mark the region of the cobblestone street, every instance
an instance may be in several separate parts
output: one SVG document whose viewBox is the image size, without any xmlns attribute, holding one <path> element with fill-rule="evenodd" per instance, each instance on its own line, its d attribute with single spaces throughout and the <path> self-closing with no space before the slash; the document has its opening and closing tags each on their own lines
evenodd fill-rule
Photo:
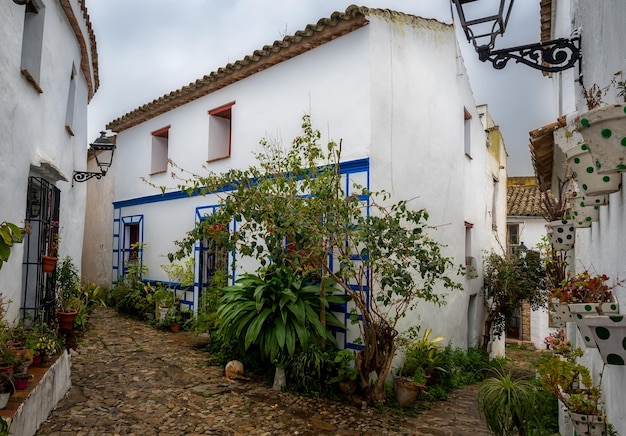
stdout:
<svg viewBox="0 0 626 436">
<path fill-rule="evenodd" d="M 367 406 L 293 396 L 287 393 L 278 393 L 269 386 L 254 382 L 227 383 L 223 374 L 223 368 L 207 365 L 207 354 L 194 347 L 189 335 L 164 332 L 149 328 L 144 323 L 120 316 L 111 308 L 99 308 L 91 315 L 89 328 L 72 358 L 72 388 L 38 431 L 38 435 L 54 436 L 61 435 L 345 435 L 485 435 L 489 433 L 479 419 L 476 407 L 476 386 L 451 393 L 449 401 L 438 403 L 433 409 L 413 418 L 398 418 Z"/>
</svg>

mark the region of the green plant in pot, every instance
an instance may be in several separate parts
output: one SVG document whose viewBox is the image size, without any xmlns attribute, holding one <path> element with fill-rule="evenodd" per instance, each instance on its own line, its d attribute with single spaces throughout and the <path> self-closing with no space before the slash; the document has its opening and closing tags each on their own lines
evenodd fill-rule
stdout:
<svg viewBox="0 0 626 436">
<path fill-rule="evenodd" d="M 576 428 L 577 434 L 591 434 L 592 429 L 602 435 L 606 425 L 606 420 L 601 408 L 601 394 L 600 383 L 594 385 L 589 369 L 583 365 L 576 362 L 576 358 L 583 355 L 582 350 L 577 349 L 563 356 L 558 356 L 541 363 L 538 367 L 541 383 L 545 390 L 560 401 L 566 409 Z"/>
<path fill-rule="evenodd" d="M 72 316 L 71 320 L 72 324 L 80 306 L 80 299 L 78 298 L 80 286 L 80 276 L 77 268 L 70 257 L 66 256 L 57 264 L 56 271 L 57 305 L 57 316 L 67 315 L 68 318 Z"/>
<path fill-rule="evenodd" d="M 356 390 L 357 386 L 357 379 L 359 375 L 359 371 L 356 365 L 356 352 L 346 349 L 337 352 L 333 362 L 337 365 L 337 375 L 329 380 L 330 382 L 339 384 L 339 387 L 342 392 L 349 395 L 353 394 Z"/>
<path fill-rule="evenodd" d="M 430 339 L 432 329 L 428 328 L 421 337 L 408 340 L 404 347 L 406 351 L 404 364 L 401 369 L 400 375 L 409 379 L 417 377 L 418 380 L 423 377 L 425 383 L 433 383 L 436 377 L 438 372 L 443 372 L 444 370 L 441 365 L 443 356 L 441 352 L 443 348 L 441 342 L 445 340 L 445 336 L 440 336 Z"/>
</svg>

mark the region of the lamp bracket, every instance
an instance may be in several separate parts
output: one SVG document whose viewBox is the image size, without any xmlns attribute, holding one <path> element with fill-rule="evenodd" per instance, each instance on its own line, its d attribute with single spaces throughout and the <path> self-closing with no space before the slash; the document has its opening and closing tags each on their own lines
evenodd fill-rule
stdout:
<svg viewBox="0 0 626 436">
<path fill-rule="evenodd" d="M 73 182 L 83 182 L 88 180 L 92 178 L 100 179 L 106 174 L 99 172 L 92 172 L 78 171 L 74 171 L 73 178 Z"/>
<path fill-rule="evenodd" d="M 580 37 L 575 37 L 570 39 L 562 38 L 538 43 L 491 51 L 487 50 L 478 53 L 481 61 L 490 61 L 495 69 L 503 69 L 510 59 L 515 59 L 516 63 L 522 63 L 535 69 L 547 72 L 559 72 L 573 67 L 577 61 L 581 59 L 580 48 Z"/>
</svg>

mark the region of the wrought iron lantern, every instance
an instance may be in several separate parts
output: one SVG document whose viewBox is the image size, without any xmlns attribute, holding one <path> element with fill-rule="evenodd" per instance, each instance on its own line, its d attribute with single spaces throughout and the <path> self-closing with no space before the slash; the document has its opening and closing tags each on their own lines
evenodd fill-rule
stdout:
<svg viewBox="0 0 626 436">
<path fill-rule="evenodd" d="M 461 26 L 468 41 L 474 45 L 481 61 L 490 61 L 495 69 L 503 69 L 511 58 L 518 63 L 522 63 L 536 69 L 547 72 L 559 72 L 573 67 L 580 58 L 579 37 L 574 37 L 569 39 L 563 38 L 504 49 L 494 50 L 496 36 L 504 34 L 511 12 L 515 0 L 451 0 L 456 7 Z"/>
<path fill-rule="evenodd" d="M 114 153 L 116 145 L 107 138 L 105 130 L 100 132 L 100 137 L 90 144 L 89 150 L 93 155 L 100 170 L 99 172 L 74 171 L 73 177 L 73 181 L 78 182 L 83 182 L 92 178 L 100 179 L 101 177 L 105 176 L 112 163 Z"/>
</svg>

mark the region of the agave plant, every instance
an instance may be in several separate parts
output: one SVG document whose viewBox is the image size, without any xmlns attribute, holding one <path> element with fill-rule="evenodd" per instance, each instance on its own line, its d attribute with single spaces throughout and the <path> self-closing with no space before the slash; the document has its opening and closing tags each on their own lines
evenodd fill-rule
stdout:
<svg viewBox="0 0 626 436">
<path fill-rule="evenodd" d="M 253 344 L 258 346 L 263 357 L 275 362 L 279 353 L 293 356 L 297 350 L 305 351 L 310 343 L 324 340 L 333 342 L 334 338 L 320 319 L 320 307 L 328 308 L 330 303 L 345 303 L 348 298 L 344 295 L 333 295 L 331 285 L 326 285 L 326 297 L 320 297 L 320 284 L 311 284 L 311 277 L 302 277 L 289 268 L 273 264 L 266 268 L 260 270 L 258 275 L 245 274 L 232 286 L 226 287 L 218 309 L 220 319 L 220 333 L 226 341 L 235 340 L 246 350 Z M 331 312 L 325 311 L 325 325 L 343 329 L 345 327 Z"/>
</svg>

